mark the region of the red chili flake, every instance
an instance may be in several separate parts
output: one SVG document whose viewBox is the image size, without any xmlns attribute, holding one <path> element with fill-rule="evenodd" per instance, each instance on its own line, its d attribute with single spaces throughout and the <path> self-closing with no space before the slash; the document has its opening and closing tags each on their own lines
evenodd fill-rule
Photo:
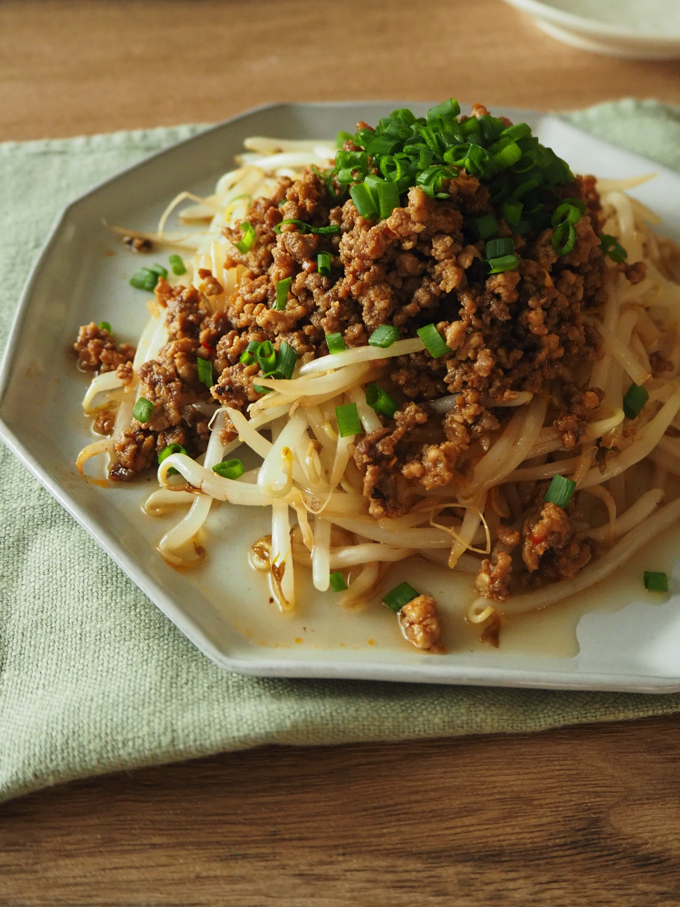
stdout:
<svg viewBox="0 0 680 907">
<path fill-rule="evenodd" d="M 213 347 L 209 345 L 202 341 L 201 342 L 201 346 L 210 352 L 215 353 L 216 353 L 216 348 Z"/>
</svg>

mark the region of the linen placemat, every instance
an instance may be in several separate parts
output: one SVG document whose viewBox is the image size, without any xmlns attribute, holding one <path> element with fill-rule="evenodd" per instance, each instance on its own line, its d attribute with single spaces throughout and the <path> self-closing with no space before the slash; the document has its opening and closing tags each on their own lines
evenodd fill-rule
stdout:
<svg viewBox="0 0 680 907">
<path fill-rule="evenodd" d="M 223 671 L 198 652 L 47 493 L 4 446 L 0 447 L 0 601 L 0 800 L 55 783 L 86 776 L 271 743 L 307 745 L 539 730 L 581 723 L 627 719 L 680 711 L 680 695 L 655 696 L 336 681 L 302 681 L 245 677 Z M 201 130 L 197 125 L 71 139 L 0 144 L 2 183 L 0 270 L 5 279 L 0 301 L 0 347 L 4 344 L 20 290 L 58 209 L 93 184 L 145 156 Z M 655 103 L 626 100 L 567 115 L 575 125 L 680 170 L 680 112 Z"/>
</svg>

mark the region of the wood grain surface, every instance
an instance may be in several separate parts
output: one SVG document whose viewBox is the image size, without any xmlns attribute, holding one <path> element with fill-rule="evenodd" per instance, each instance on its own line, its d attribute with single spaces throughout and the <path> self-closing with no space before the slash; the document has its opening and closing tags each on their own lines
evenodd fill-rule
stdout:
<svg viewBox="0 0 680 907">
<path fill-rule="evenodd" d="M 520 905 L 662 907 L 680 904 L 680 720 L 668 718 L 628 724 L 571 729 L 531 736 L 486 737 L 368 746 L 265 749 L 86 781 L 39 793 L 0 807 L 0 906 L 40 905 L 182 905 L 363 907 Z M 0 140 L 22 140 L 219 119 L 269 101 L 377 98 L 439 99 L 453 94 L 463 100 L 547 109 L 568 109 L 626 95 L 680 102 L 680 64 L 625 61 L 582 53 L 556 43 L 499 0 L 395 0 L 379 2 L 307 0 L 4 0 L 0 5 Z"/>
<path fill-rule="evenodd" d="M 306 749 L 270 748 L 73 784 L 0 806 L 0 903 L 9 907 L 150 905 L 276 907 L 432 907 L 503 907 L 601 905 L 629 907 L 676 907 L 680 900 L 680 729 L 676 720 L 668 719 L 532 735 L 479 737 L 405 744 Z"/>
</svg>

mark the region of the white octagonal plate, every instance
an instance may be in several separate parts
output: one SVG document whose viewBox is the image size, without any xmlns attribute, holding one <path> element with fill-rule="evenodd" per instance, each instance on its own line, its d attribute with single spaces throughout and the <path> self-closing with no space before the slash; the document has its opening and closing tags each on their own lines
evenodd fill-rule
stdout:
<svg viewBox="0 0 680 907">
<path fill-rule="evenodd" d="M 82 479 L 74 466 L 77 453 L 91 438 L 80 404 L 86 385 L 69 350 L 80 324 L 108 320 L 121 340 L 135 342 L 146 319 L 145 297 L 127 284 L 139 261 L 124 249 L 102 222 L 152 230 L 169 199 L 184 189 L 208 194 L 250 134 L 289 138 L 330 138 L 362 119 L 371 123 L 405 102 L 273 105 L 247 113 L 152 157 L 105 182 L 71 204 L 59 218 L 24 290 L 0 373 L 0 435 L 42 483 L 172 621 L 212 660 L 226 669 L 260 675 L 668 692 L 680 688 L 680 594 L 660 600 L 645 592 L 640 581 L 643 568 L 668 571 L 674 590 L 680 581 L 678 533 L 656 540 L 634 559 L 628 572 L 579 599 L 507 622 L 499 651 L 481 644 L 461 618 L 472 593 L 470 577 L 453 577 L 445 570 L 414 558 L 394 566 L 387 581 L 391 585 L 405 579 L 436 597 L 444 616 L 446 655 L 421 654 L 405 644 L 391 614 L 379 604 L 356 613 L 339 609 L 331 593 L 318 594 L 308 584 L 296 614 L 282 616 L 270 602 L 266 580 L 247 566 L 246 549 L 267 530 L 268 513 L 222 505 L 213 508 L 206 530 L 207 559 L 193 571 L 178 572 L 163 561 L 154 548 L 174 517 L 151 519 L 139 509 L 154 480 L 153 476 L 129 486 L 105 488 Z M 506 109 L 493 112 L 529 122 L 540 137 L 577 170 L 605 177 L 627 177 L 655 171 L 657 177 L 634 193 L 663 217 L 663 232 L 680 240 L 680 176 L 582 133 L 556 118 L 526 111 Z M 410 104 L 416 113 L 424 113 L 426 105 Z"/>
</svg>

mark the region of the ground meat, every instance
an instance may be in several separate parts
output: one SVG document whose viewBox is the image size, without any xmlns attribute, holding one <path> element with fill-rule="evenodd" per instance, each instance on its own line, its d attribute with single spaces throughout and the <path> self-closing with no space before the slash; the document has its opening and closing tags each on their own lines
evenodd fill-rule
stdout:
<svg viewBox="0 0 680 907">
<path fill-rule="evenodd" d="M 399 614 L 399 623 L 405 638 L 417 648 L 426 650 L 439 649 L 438 645 L 441 635 L 440 623 L 437 615 L 435 599 L 427 595 L 420 595 L 404 605 Z"/>
<path fill-rule="evenodd" d="M 572 385 L 565 385 L 562 389 L 563 404 L 560 408 L 558 417 L 553 420 L 553 426 L 560 432 L 564 448 L 570 450 L 577 446 L 586 430 L 588 422 L 587 417 L 588 413 L 598 408 L 604 398 L 604 392 L 599 388 L 590 388 L 584 391 L 580 391 Z"/>
<path fill-rule="evenodd" d="M 131 428 L 123 431 L 118 437 L 114 445 L 115 461 L 109 472 L 109 478 L 114 481 L 129 481 L 156 462 L 156 437 L 153 432 L 138 428 Z"/>
<path fill-rule="evenodd" d="M 135 236 L 129 236 L 127 235 L 122 237 L 122 242 L 132 251 L 138 253 L 148 253 L 152 251 L 153 245 L 152 241 L 146 238 Z"/>
<path fill-rule="evenodd" d="M 481 596 L 498 601 L 505 601 L 509 595 L 509 586 L 512 570 L 512 559 L 507 552 L 500 550 L 490 559 L 484 559 L 475 583 L 476 590 Z"/>
<path fill-rule="evenodd" d="M 78 365 L 82 370 L 107 372 L 116 370 L 120 365 L 132 361 L 135 354 L 135 349 L 132 345 L 123 343 L 119 346 L 107 329 L 98 327 L 95 322 L 81 327 L 76 341 L 73 346 L 73 350 L 78 356 Z"/>
<path fill-rule="evenodd" d="M 522 558 L 529 572 L 538 571 L 539 565 L 557 578 L 571 579 L 590 560 L 592 553 L 590 542 L 578 540 L 566 510 L 552 503 L 539 503 L 526 518 L 521 533 L 523 541 Z M 547 564 L 542 561 L 545 555 L 549 555 Z"/>
<path fill-rule="evenodd" d="M 369 500 L 369 512 L 376 517 L 388 516 L 392 517 L 401 515 L 409 509 L 412 497 L 412 493 L 400 470 L 394 468 L 400 462 L 397 448 L 400 443 L 407 444 L 409 434 L 417 426 L 425 424 L 428 418 L 427 413 L 414 403 L 409 403 L 403 409 L 395 414 L 394 425 L 370 432 L 355 445 L 354 461 L 364 474 L 364 494 Z"/>
<path fill-rule="evenodd" d="M 112 434 L 115 423 L 116 414 L 107 409 L 103 409 L 97 415 L 93 423 L 93 430 L 100 435 L 108 436 Z"/>
</svg>

